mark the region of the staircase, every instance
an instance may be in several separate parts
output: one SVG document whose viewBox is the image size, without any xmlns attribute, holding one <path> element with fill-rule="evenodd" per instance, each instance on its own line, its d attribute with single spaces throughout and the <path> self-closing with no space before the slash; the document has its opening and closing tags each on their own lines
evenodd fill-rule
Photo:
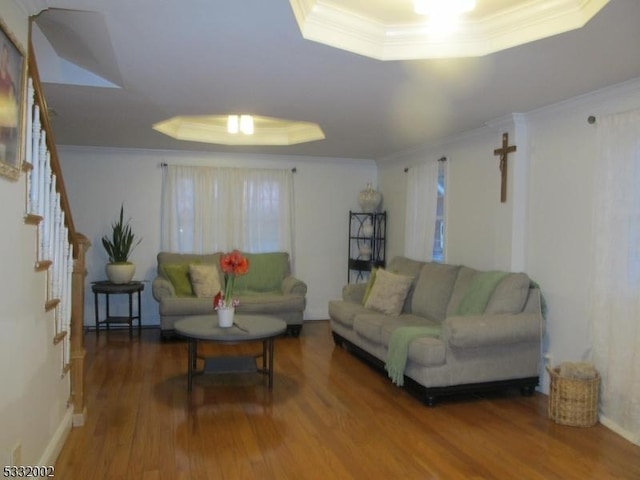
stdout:
<svg viewBox="0 0 640 480">
<path fill-rule="evenodd" d="M 85 254 L 90 245 L 86 237 L 75 230 L 45 100 L 40 81 L 33 47 L 30 42 L 28 58 L 28 80 L 25 117 L 25 160 L 23 168 L 27 175 L 27 193 L 24 222 L 37 228 L 37 249 L 35 271 L 47 275 L 47 289 L 44 304 L 45 311 L 54 311 L 55 324 L 53 344 L 62 344 L 61 375 L 71 374 L 69 402 L 73 405 L 73 425 L 83 425 L 85 413 L 83 380 L 85 351 L 83 337 L 84 312 Z"/>
</svg>

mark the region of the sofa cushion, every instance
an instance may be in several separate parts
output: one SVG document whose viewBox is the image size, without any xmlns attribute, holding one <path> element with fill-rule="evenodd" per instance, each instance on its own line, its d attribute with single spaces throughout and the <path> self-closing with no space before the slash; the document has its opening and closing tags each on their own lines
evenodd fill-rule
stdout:
<svg viewBox="0 0 640 480">
<path fill-rule="evenodd" d="M 305 304 L 305 298 L 295 295 L 257 294 L 254 295 L 238 297 L 240 302 L 236 309 L 236 314 L 260 314 L 277 316 L 284 313 L 300 311 L 304 310 Z M 183 297 L 170 297 L 163 298 L 159 305 L 160 315 L 181 316 L 207 314 L 211 315 L 213 320 L 215 313 L 211 298 Z"/>
<path fill-rule="evenodd" d="M 477 270 L 464 266 L 461 266 L 458 273 L 447 309 L 447 317 L 453 316 L 458 307 L 460 301 L 464 296 L 474 276 L 477 272 Z"/>
<path fill-rule="evenodd" d="M 445 363 L 446 355 L 445 343 L 439 338 L 429 336 L 425 336 L 414 339 L 409 345 L 409 348 L 406 361 L 411 362 L 424 366 L 431 366 L 442 365 Z M 439 324 L 435 322 L 426 322 L 422 317 L 413 317 L 416 319 L 406 318 L 410 316 L 402 315 L 402 326 L 434 326 Z M 392 333 L 399 325 L 387 324 L 382 327 L 381 332 L 381 342 L 388 348 Z"/>
<path fill-rule="evenodd" d="M 270 293 L 282 292 L 282 282 L 285 277 L 289 275 L 289 257 L 287 252 L 271 252 L 269 253 L 243 253 L 249 262 L 249 270 L 247 274 L 237 276 L 235 281 L 234 290 L 234 294 L 239 295 L 249 295 L 259 293 Z"/>
<path fill-rule="evenodd" d="M 411 313 L 440 321 L 446 317 L 446 311 L 459 270 L 459 266 L 453 265 L 434 263 L 427 263 L 423 265 L 414 289 L 411 307 Z"/>
<path fill-rule="evenodd" d="M 197 297 L 214 297 L 217 293 L 221 291 L 222 286 L 221 285 L 217 267 L 211 264 L 189 264 L 189 274 L 193 291 Z"/>
<path fill-rule="evenodd" d="M 180 297 L 190 296 L 194 295 L 189 275 L 190 263 L 177 263 L 175 264 L 163 264 L 161 268 L 163 273 L 173 285 L 176 295 Z"/>
<path fill-rule="evenodd" d="M 341 324 L 349 328 L 353 328 L 354 317 L 358 314 L 369 312 L 361 303 L 358 303 L 347 301 L 334 300 L 329 302 L 328 310 L 329 316 L 332 320 Z"/>
<path fill-rule="evenodd" d="M 355 315 L 353 323 L 353 329 L 355 333 L 367 340 L 376 344 L 381 344 L 383 328 L 388 325 L 399 326 L 403 324 L 401 320 L 402 317 L 394 316 L 390 316 L 386 314 L 373 312 L 369 311 L 369 313 L 363 313 Z"/>
<path fill-rule="evenodd" d="M 502 280 L 496 287 L 488 303 L 484 312 L 486 314 L 511 314 L 520 313 L 523 309 L 529 295 L 530 279 L 525 273 L 512 273 Z"/>
<path fill-rule="evenodd" d="M 399 315 L 402 310 L 407 294 L 414 278 L 406 276 L 394 274 L 383 269 L 378 269 L 375 281 L 365 304 L 366 308 L 373 309 L 391 315 Z"/>
</svg>

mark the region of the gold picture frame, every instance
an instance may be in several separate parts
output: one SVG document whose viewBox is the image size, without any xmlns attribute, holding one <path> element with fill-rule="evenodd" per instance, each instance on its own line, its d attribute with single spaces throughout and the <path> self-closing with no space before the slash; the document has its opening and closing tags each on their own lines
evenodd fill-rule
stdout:
<svg viewBox="0 0 640 480">
<path fill-rule="evenodd" d="M 0 17 L 0 175 L 15 180 L 19 178 L 22 166 L 24 151 L 25 112 L 26 106 L 25 98 L 27 79 L 27 63 L 23 48 L 11 33 L 2 19 Z"/>
</svg>

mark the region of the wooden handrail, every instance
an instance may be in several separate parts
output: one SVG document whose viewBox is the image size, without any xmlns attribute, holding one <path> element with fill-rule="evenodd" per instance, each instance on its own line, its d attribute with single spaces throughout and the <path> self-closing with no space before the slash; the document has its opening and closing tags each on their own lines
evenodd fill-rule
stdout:
<svg viewBox="0 0 640 480">
<path fill-rule="evenodd" d="M 56 190 L 60 195 L 60 204 L 65 216 L 65 225 L 68 230 L 69 241 L 73 246 L 73 257 L 77 258 L 78 250 L 77 237 L 75 228 L 72 217 L 71 210 L 64 182 L 53 133 L 49 118 L 47 105 L 39 75 L 34 49 L 30 38 L 29 43 L 28 65 L 29 73 L 33 83 L 35 98 L 35 103 L 40 107 L 40 121 L 42 129 L 46 132 L 46 140 L 47 146 L 50 156 L 51 169 L 56 176 Z"/>
<path fill-rule="evenodd" d="M 39 114 L 40 128 L 46 133 L 46 145 L 49 156 L 51 172 L 56 178 L 55 186 L 60 198 L 59 208 L 64 214 L 64 220 L 68 235 L 68 242 L 72 246 L 73 268 L 71 275 L 71 281 L 68 286 L 71 290 L 71 303 L 69 311 L 64 313 L 69 315 L 69 321 L 68 330 L 58 331 L 53 340 L 55 345 L 64 342 L 69 342 L 70 356 L 63 369 L 64 374 L 71 372 L 70 385 L 70 402 L 73 406 L 73 426 L 83 426 L 86 415 L 86 408 L 84 398 L 84 364 L 85 354 L 83 329 L 84 323 L 84 293 L 86 272 L 85 257 L 90 244 L 89 239 L 76 231 L 73 221 L 69 201 L 64 182 L 45 97 L 39 75 L 37 63 L 31 37 L 30 28 L 29 40 L 28 65 L 29 75 L 33 83 L 34 97 L 34 103 L 39 106 Z M 25 218 L 25 223 L 38 225 L 44 218 L 32 213 Z M 60 299 L 48 299 L 44 308 L 51 309 L 60 308 Z M 52 259 L 43 259 L 35 266 L 48 269 L 52 266 Z M 26 172 L 33 165 L 27 165 Z"/>
</svg>

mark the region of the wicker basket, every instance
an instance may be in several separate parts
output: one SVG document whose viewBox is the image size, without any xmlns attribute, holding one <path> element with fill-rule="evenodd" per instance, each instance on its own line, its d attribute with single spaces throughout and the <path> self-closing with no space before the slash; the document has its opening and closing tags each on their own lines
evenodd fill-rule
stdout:
<svg viewBox="0 0 640 480">
<path fill-rule="evenodd" d="M 589 380 L 568 378 L 559 375 L 559 368 L 546 368 L 550 376 L 550 387 L 548 407 L 548 414 L 550 419 L 559 424 L 578 427 L 589 427 L 595 425 L 598 421 L 598 406 L 600 379 L 599 373 L 595 378 Z"/>
</svg>

